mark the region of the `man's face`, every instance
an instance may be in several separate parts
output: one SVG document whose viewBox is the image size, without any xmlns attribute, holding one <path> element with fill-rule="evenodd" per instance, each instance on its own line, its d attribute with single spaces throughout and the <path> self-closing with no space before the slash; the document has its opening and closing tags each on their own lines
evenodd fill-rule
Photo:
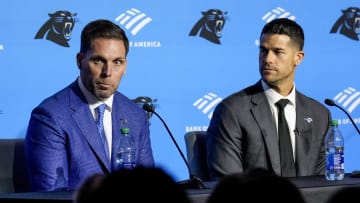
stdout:
<svg viewBox="0 0 360 203">
<path fill-rule="evenodd" d="M 127 64 L 125 50 L 125 46 L 122 40 L 114 39 L 99 38 L 94 40 L 91 46 L 91 49 L 84 53 L 78 53 L 77 58 L 77 63 L 80 70 L 80 76 L 87 90 L 91 92 L 98 100 L 104 100 L 112 95 L 117 89 L 121 79 L 125 73 Z"/>
<path fill-rule="evenodd" d="M 259 59 L 259 69 L 262 79 L 270 85 L 272 86 L 289 85 L 293 85 L 295 70 L 296 66 L 299 65 L 303 58 L 304 52 L 298 49 L 296 45 L 292 43 L 290 37 L 286 35 L 278 34 L 264 34 L 261 38 L 260 42 Z"/>
</svg>

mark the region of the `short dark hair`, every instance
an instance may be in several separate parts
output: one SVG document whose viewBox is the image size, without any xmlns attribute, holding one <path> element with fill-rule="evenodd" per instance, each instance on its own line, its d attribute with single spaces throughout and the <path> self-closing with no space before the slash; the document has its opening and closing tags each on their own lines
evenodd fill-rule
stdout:
<svg viewBox="0 0 360 203">
<path fill-rule="evenodd" d="M 103 19 L 99 19 L 91 22 L 86 25 L 82 31 L 81 36 L 81 43 L 80 52 L 84 53 L 85 52 L 89 50 L 91 46 L 93 41 L 98 38 L 117 39 L 121 40 L 124 42 L 125 48 L 125 55 L 127 55 L 129 50 L 129 42 L 124 30 L 121 28 L 116 24 L 108 20 Z"/>
<path fill-rule="evenodd" d="M 297 45 L 300 50 L 303 50 L 305 37 L 304 36 L 304 32 L 301 26 L 294 21 L 286 18 L 278 18 L 280 19 L 275 19 L 266 24 L 263 28 L 261 32 L 260 39 L 265 34 L 284 34 L 290 37 L 291 40 Z"/>
</svg>

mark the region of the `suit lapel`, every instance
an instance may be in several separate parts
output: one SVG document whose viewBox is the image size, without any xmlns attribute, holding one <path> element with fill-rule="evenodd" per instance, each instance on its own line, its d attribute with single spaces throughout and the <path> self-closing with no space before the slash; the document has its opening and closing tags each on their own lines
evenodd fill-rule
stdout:
<svg viewBox="0 0 360 203">
<path fill-rule="evenodd" d="M 112 108 L 112 156 L 111 163 L 112 169 L 115 169 L 116 167 L 116 156 L 120 139 L 121 134 L 120 131 L 121 131 L 120 126 L 123 117 L 122 112 L 118 106 L 119 103 L 116 97 L 116 95 L 115 93 Z M 117 101 L 117 103 L 114 102 Z"/>
<path fill-rule="evenodd" d="M 94 153 L 99 159 L 108 171 L 109 172 L 111 171 L 110 162 L 106 155 L 104 148 L 103 150 L 103 145 L 99 136 L 95 121 L 91 113 L 88 105 L 81 91 L 76 82 L 72 86 L 72 91 L 70 91 L 69 95 L 70 102 L 70 106 L 74 111 L 72 116 L 75 122 L 80 130 L 82 134 L 86 139 L 90 147 Z M 85 153 L 84 156 L 88 156 Z"/>
<path fill-rule="evenodd" d="M 311 113 L 305 106 L 300 94 L 297 92 L 296 101 L 296 112 L 297 116 L 296 121 L 296 154 L 297 174 L 308 174 L 309 163 L 312 163 L 311 156 L 312 158 L 311 148 L 312 138 L 315 136 L 312 136 L 313 126 L 313 122 L 312 118 Z"/>
<path fill-rule="evenodd" d="M 252 100 L 254 106 L 251 110 L 259 127 L 261 130 L 268 156 L 268 160 L 270 160 L 273 171 L 277 174 L 281 174 L 280 158 L 279 151 L 279 146 L 278 139 L 275 122 L 265 95 L 263 91 L 259 91 L 259 93 L 253 95 Z M 257 82 L 257 87 L 262 89 L 261 84 Z M 262 103 L 266 103 L 265 105 Z"/>
<path fill-rule="evenodd" d="M 121 132 L 121 128 L 126 127 L 128 127 L 129 123 L 128 124 L 129 115 L 127 112 L 127 106 L 123 98 L 118 94 L 120 93 L 115 93 L 114 96 L 113 104 L 112 109 L 112 159 L 111 163 L 112 169 L 116 169 L 116 155 L 118 151 L 118 147 L 122 136 Z M 130 128 L 130 132 L 131 134 L 131 130 Z"/>
</svg>

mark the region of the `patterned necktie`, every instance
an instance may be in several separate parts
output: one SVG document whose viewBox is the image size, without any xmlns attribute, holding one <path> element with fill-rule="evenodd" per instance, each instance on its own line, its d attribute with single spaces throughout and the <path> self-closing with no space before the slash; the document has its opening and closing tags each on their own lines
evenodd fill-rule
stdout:
<svg viewBox="0 0 360 203">
<path fill-rule="evenodd" d="M 288 104 L 289 100 L 285 99 L 281 99 L 275 104 L 278 108 L 278 130 L 280 153 L 281 169 L 282 173 L 281 171 L 282 176 L 287 177 L 292 177 L 296 176 L 296 171 L 293 156 L 292 144 L 291 143 L 289 130 L 287 122 L 285 116 L 284 111 L 284 107 Z"/>
<path fill-rule="evenodd" d="M 106 156 L 109 160 L 109 151 L 107 141 L 105 134 L 103 122 L 104 114 L 106 105 L 104 104 L 102 104 L 96 108 L 98 116 L 97 123 L 96 121 L 97 126 L 100 136 L 102 143 L 103 144 L 106 155 Z"/>
</svg>

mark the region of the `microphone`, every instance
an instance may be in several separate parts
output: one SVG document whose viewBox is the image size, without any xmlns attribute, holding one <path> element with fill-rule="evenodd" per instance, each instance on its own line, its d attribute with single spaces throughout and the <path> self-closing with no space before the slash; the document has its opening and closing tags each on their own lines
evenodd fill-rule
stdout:
<svg viewBox="0 0 360 203">
<path fill-rule="evenodd" d="M 158 117 L 165 127 L 172 140 L 181 156 L 187 168 L 189 173 L 190 179 L 178 182 L 184 189 L 204 189 L 205 187 L 203 181 L 198 177 L 192 174 L 189 164 L 183 153 L 180 148 L 173 135 L 168 127 L 166 123 L 158 113 L 156 112 L 155 111 L 152 106 L 151 107 L 148 103 L 144 103 L 143 108 L 146 112 L 152 113 Z"/>
<path fill-rule="evenodd" d="M 301 136 L 301 133 L 299 129 L 297 128 L 295 128 L 294 133 L 296 136 Z"/>
<path fill-rule="evenodd" d="M 348 112 L 340 106 L 336 104 L 333 100 L 329 99 L 325 99 L 324 103 L 325 101 L 325 105 L 326 104 L 329 106 L 333 106 L 337 107 L 345 113 L 348 117 L 357 131 L 360 136 L 360 131 L 358 127 L 355 123 L 354 121 Z"/>
<path fill-rule="evenodd" d="M 356 130 L 357 130 L 358 134 L 360 134 L 360 130 L 359 129 L 348 112 L 340 106 L 336 104 L 333 100 L 329 99 L 325 99 L 325 104 L 327 104 L 329 106 L 335 106 L 337 107 L 345 113 L 351 121 Z M 355 170 L 350 173 L 350 177 L 356 178 L 360 178 L 360 172 L 359 170 Z"/>
</svg>

